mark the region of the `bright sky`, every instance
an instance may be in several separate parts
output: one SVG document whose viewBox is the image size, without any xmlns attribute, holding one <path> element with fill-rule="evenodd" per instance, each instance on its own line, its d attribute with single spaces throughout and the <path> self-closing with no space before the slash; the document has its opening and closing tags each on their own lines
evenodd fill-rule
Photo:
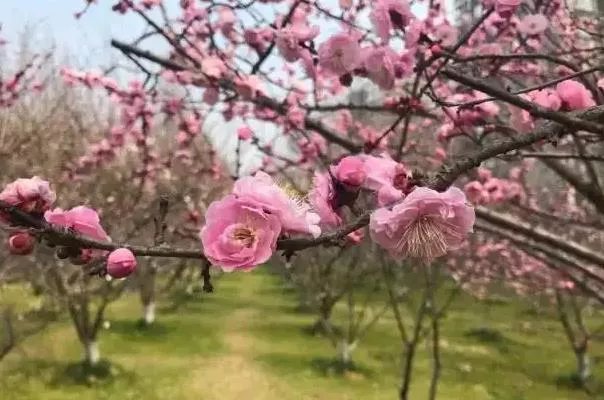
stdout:
<svg viewBox="0 0 604 400">
<path fill-rule="evenodd" d="M 112 53 L 108 43 L 111 37 L 129 38 L 142 29 L 141 25 L 135 18 L 119 17 L 112 12 L 106 0 L 100 0 L 101 4 L 91 8 L 80 21 L 74 18 L 74 13 L 82 9 L 84 0 L 6 0 L 0 2 L 0 22 L 3 26 L 2 36 L 13 44 L 19 41 L 20 36 L 24 33 L 28 35 L 27 39 L 40 48 L 47 48 L 54 44 L 59 51 L 68 54 L 73 61 L 82 66 L 92 66 L 110 62 Z"/>
</svg>

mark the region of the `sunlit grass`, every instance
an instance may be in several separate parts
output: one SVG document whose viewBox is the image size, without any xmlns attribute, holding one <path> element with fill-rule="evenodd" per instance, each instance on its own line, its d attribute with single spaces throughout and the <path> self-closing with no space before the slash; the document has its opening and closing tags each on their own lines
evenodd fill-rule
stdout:
<svg viewBox="0 0 604 400">
<path fill-rule="evenodd" d="M 107 316 L 110 326 L 102 332 L 99 341 L 102 356 L 108 361 L 96 374 L 83 375 L 76 363 L 81 356 L 81 348 L 69 323 L 65 320 L 54 324 L 42 333 L 30 338 L 0 364 L 0 399 L 14 400 L 43 399 L 201 399 L 394 399 L 400 375 L 400 345 L 392 317 L 386 314 L 354 354 L 356 370 L 344 376 L 332 373 L 329 362 L 335 353 L 326 339 L 308 334 L 308 328 L 315 321 L 312 314 L 296 312 L 296 294 L 285 289 L 279 279 L 261 272 L 226 275 L 217 282 L 214 294 L 181 295 L 163 299 L 159 307 L 157 325 L 145 328 L 136 323 L 141 314 L 137 295 L 128 295 L 110 307 Z M 443 374 L 438 399 L 577 400 L 590 398 L 582 391 L 565 385 L 573 369 L 574 359 L 558 323 L 550 314 L 538 315 L 528 312 L 524 303 L 516 302 L 491 304 L 490 320 L 485 319 L 484 304 L 463 295 L 443 320 Z M 424 343 L 419 350 L 412 388 L 412 399 L 426 399 L 430 359 Z M 603 343 L 596 343 L 591 352 L 595 357 L 604 355 Z M 601 380 L 604 376 L 602 365 L 595 364 L 594 372 Z M 591 386 L 598 391 L 598 381 Z"/>
</svg>

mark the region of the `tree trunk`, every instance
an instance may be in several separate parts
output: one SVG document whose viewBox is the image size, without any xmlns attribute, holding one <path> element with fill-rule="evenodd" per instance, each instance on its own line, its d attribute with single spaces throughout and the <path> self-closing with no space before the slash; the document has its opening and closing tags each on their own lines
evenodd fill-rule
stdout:
<svg viewBox="0 0 604 400">
<path fill-rule="evenodd" d="M 155 300 L 156 266 L 153 261 L 150 261 L 144 270 L 141 270 L 140 296 L 143 307 L 143 320 L 146 325 L 150 325 L 154 323 L 155 319 Z"/>
<path fill-rule="evenodd" d="M 577 349 L 575 354 L 577 361 L 577 376 L 581 384 L 585 384 L 591 375 L 591 365 L 588 353 L 586 347 L 579 349 Z"/>
<path fill-rule="evenodd" d="M 150 325 L 154 323 L 155 319 L 155 302 L 151 301 L 150 303 L 144 305 L 144 320 L 145 324 Z"/>
<path fill-rule="evenodd" d="M 405 346 L 405 351 L 403 368 L 402 375 L 402 382 L 400 390 L 399 395 L 400 400 L 408 400 L 409 389 L 412 377 L 413 364 L 417 343 L 410 343 Z"/>
<path fill-rule="evenodd" d="M 338 344 L 337 348 L 338 356 L 338 361 L 343 371 L 348 369 L 352 364 L 352 353 L 356 346 L 356 343 L 349 343 L 345 340 L 341 340 Z"/>
<path fill-rule="evenodd" d="M 14 329 L 12 321 L 12 307 L 7 307 L 3 312 L 2 316 L 3 326 L 3 330 L 5 333 L 5 337 L 2 342 L 0 348 L 0 360 L 6 356 L 15 345 L 16 341 Z"/>
<path fill-rule="evenodd" d="M 91 339 L 86 339 L 83 344 L 85 353 L 84 354 L 85 358 L 85 362 L 89 365 L 94 366 L 99 362 L 100 358 L 100 354 L 98 344 L 95 340 Z"/>
</svg>

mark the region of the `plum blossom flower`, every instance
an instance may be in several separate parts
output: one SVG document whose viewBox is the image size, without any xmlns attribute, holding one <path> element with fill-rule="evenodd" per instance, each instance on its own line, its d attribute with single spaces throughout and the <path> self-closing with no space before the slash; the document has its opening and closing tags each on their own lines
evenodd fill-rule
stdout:
<svg viewBox="0 0 604 400">
<path fill-rule="evenodd" d="M 254 176 L 249 176 L 241 178 L 235 182 L 232 193 L 238 198 L 245 199 L 248 203 L 253 205 L 258 209 L 267 211 L 278 218 L 284 233 L 306 233 L 311 235 L 316 238 L 321 234 L 321 230 L 318 225 L 320 220 L 319 215 L 310 211 L 310 206 L 293 194 L 288 195 L 285 190 L 278 186 L 269 175 L 262 171 L 258 171 Z"/>
<path fill-rule="evenodd" d="M 370 234 L 373 240 L 388 251 L 395 258 L 407 257 L 429 261 L 461 246 L 470 232 L 472 232 L 475 216 L 473 207 L 467 204 L 465 194 L 457 188 L 453 187 L 442 193 L 423 187 L 417 187 L 401 203 L 396 205 L 390 210 L 386 208 L 380 208 L 372 213 L 370 219 Z"/>
<path fill-rule="evenodd" d="M 212 264 L 220 266 L 224 271 L 242 270 L 248 271 L 265 262 L 270 258 L 276 249 L 277 240 L 281 231 L 281 223 L 279 217 L 258 207 L 258 203 L 245 198 L 240 198 L 234 195 L 229 195 L 224 198 L 211 204 L 206 212 L 206 224 L 201 230 L 200 235 L 205 255 Z"/>
<path fill-rule="evenodd" d="M 370 14 L 370 19 L 378 36 L 386 43 L 390 38 L 390 33 L 393 28 L 403 30 L 408 25 L 412 18 L 412 14 L 408 2 L 405 0 L 376 0 L 372 11 Z"/>
<path fill-rule="evenodd" d="M 315 26 L 311 27 L 300 25 L 290 25 L 276 31 L 275 38 L 275 43 L 282 57 L 289 62 L 294 62 L 301 58 L 302 52 L 306 50 L 300 44 L 300 42 L 305 42 L 313 39 L 320 33 L 319 28 Z"/>
<path fill-rule="evenodd" d="M 531 100 L 540 106 L 548 109 L 556 111 L 560 109 L 562 100 L 558 94 L 555 90 L 545 88 L 537 91 L 529 92 L 528 95 Z"/>
<path fill-rule="evenodd" d="M 247 141 L 253 137 L 253 133 L 251 129 L 247 126 L 242 126 L 237 129 L 238 138 L 241 140 Z"/>
<path fill-rule="evenodd" d="M 556 91 L 562 101 L 562 106 L 569 110 L 578 110 L 594 106 L 595 103 L 589 90 L 585 88 L 585 86 L 578 82 L 573 80 L 567 80 L 559 83 L 556 87 Z"/>
<path fill-rule="evenodd" d="M 464 191 L 466 195 L 471 202 L 475 204 L 483 204 L 488 203 L 490 198 L 488 190 L 486 190 L 482 183 L 477 181 L 471 181 L 464 186 Z"/>
<path fill-rule="evenodd" d="M 355 156 L 348 156 L 341 159 L 338 164 L 331 168 L 333 176 L 339 181 L 351 187 L 358 187 L 363 184 L 367 175 L 364 162 L 361 157 Z"/>
<path fill-rule="evenodd" d="M 237 93 L 247 100 L 250 100 L 254 98 L 259 94 L 262 94 L 264 91 L 264 87 L 263 83 L 260 78 L 255 75 L 250 75 L 240 78 L 236 78 L 234 81 Z"/>
<path fill-rule="evenodd" d="M 313 185 L 309 195 L 309 200 L 314 209 L 320 217 L 321 225 L 330 228 L 336 228 L 342 225 L 343 221 L 339 212 L 339 207 L 335 207 L 336 191 L 334 186 L 332 177 L 327 173 L 316 172 L 313 179 Z"/>
<path fill-rule="evenodd" d="M 54 203 L 56 199 L 56 193 L 52 191 L 48 182 L 43 180 L 36 176 L 29 178 L 22 178 L 18 179 L 13 182 L 8 184 L 0 194 L 0 200 L 20 209 L 25 212 L 32 213 L 42 213 L 50 208 Z M 7 221 L 7 217 L 3 217 L 3 213 L 0 213 L 0 221 Z"/>
<path fill-rule="evenodd" d="M 354 33 L 343 32 L 332 36 L 319 47 L 318 53 L 320 66 L 331 73 L 339 76 L 347 74 L 355 68 L 359 63 L 361 49 L 358 42 L 359 36 Z"/>
<path fill-rule="evenodd" d="M 92 240 L 105 241 L 112 241 L 100 224 L 100 219 L 96 211 L 90 208 L 83 206 L 78 206 L 69 210 L 65 211 L 59 208 L 45 212 L 44 217 L 47 222 L 53 225 L 73 230 L 77 233 Z"/>
<path fill-rule="evenodd" d="M 392 90 L 394 87 L 396 74 L 395 73 L 395 66 L 396 54 L 388 47 L 382 47 L 378 48 L 364 49 L 364 56 L 363 65 L 367 72 L 367 77 L 374 83 L 384 90 Z"/>
<path fill-rule="evenodd" d="M 538 35 L 542 33 L 547 29 L 548 25 L 548 21 L 546 17 L 542 14 L 535 14 L 526 16 L 518 23 L 518 31 L 528 36 L 533 36 Z"/>
<path fill-rule="evenodd" d="M 137 264 L 136 259 L 132 251 L 126 248 L 119 248 L 110 253 L 107 259 L 107 273 L 112 277 L 117 279 L 124 278 L 130 275 L 135 271 Z"/>
<path fill-rule="evenodd" d="M 435 32 L 435 36 L 439 39 L 442 46 L 449 47 L 454 46 L 457 42 L 459 34 L 458 29 L 450 25 L 446 24 L 441 24 L 436 28 Z"/>
<path fill-rule="evenodd" d="M 500 16 L 506 18 L 510 17 L 516 10 L 519 6 L 522 0 L 494 0 L 495 10 Z M 484 3 L 492 3 L 488 5 L 492 5 L 493 1 L 489 0 Z"/>
<path fill-rule="evenodd" d="M 368 155 L 364 156 L 365 168 L 367 172 L 367 176 L 363 186 L 364 188 L 378 192 L 378 205 L 381 206 L 388 204 L 403 198 L 408 187 L 410 175 L 409 171 L 403 163 L 398 163 L 386 154 L 380 157 L 372 156 Z"/>
</svg>

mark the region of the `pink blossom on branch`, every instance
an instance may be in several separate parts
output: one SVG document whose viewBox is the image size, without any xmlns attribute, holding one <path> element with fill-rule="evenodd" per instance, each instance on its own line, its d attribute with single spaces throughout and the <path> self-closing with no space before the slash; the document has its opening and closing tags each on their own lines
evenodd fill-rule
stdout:
<svg viewBox="0 0 604 400">
<path fill-rule="evenodd" d="M 595 105 L 593 98 L 589 90 L 582 84 L 573 80 L 568 80 L 559 83 L 556 87 L 556 91 L 562 102 L 563 107 L 568 110 L 577 110 L 591 107 Z"/>
<path fill-rule="evenodd" d="M 330 228 L 336 228 L 342 225 L 343 221 L 339 209 L 335 204 L 335 200 L 337 195 L 332 178 L 328 173 L 324 173 L 316 172 L 313 179 L 313 185 L 309 195 L 309 200 L 314 210 L 320 217 L 320 221 L 321 225 Z"/>
<path fill-rule="evenodd" d="M 248 271 L 265 262 L 270 258 L 276 249 L 276 244 L 282 228 L 279 217 L 267 210 L 258 207 L 258 203 L 244 198 L 239 198 L 234 195 L 229 195 L 224 198 L 211 204 L 206 213 L 206 222 L 200 233 L 205 256 L 215 265 L 219 266 L 225 271 L 243 270 Z"/>
<path fill-rule="evenodd" d="M 115 250 L 110 253 L 107 259 L 107 273 L 113 278 L 119 279 L 124 278 L 130 275 L 135 271 L 137 264 L 136 259 L 134 255 L 129 249 L 124 248 L 120 248 Z"/>
<path fill-rule="evenodd" d="M 0 200 L 5 202 L 27 213 L 35 213 L 39 214 L 44 212 L 50 208 L 54 203 L 56 199 L 56 193 L 50 188 L 50 184 L 36 176 L 29 178 L 22 178 L 18 179 L 13 182 L 8 184 L 0 194 Z M 8 217 L 0 213 L 0 221 L 8 222 Z"/>
<path fill-rule="evenodd" d="M 373 8 L 370 14 L 370 18 L 377 35 L 386 43 L 390 38 L 392 29 L 404 30 L 405 28 L 411 21 L 413 16 L 410 9 L 409 3 L 405 0 L 376 0 L 373 4 Z"/>
<path fill-rule="evenodd" d="M 549 24 L 547 18 L 542 14 L 535 14 L 533 15 L 528 15 L 523 18 L 518 25 L 518 31 L 528 36 L 533 36 L 538 35 L 544 32 L 547 28 Z"/>
<path fill-rule="evenodd" d="M 332 173 L 335 178 L 341 182 L 351 187 L 358 187 L 363 184 L 367 176 L 365 165 L 361 157 L 355 156 L 347 156 L 340 160 L 338 164 L 332 167 Z"/>
<path fill-rule="evenodd" d="M 374 48 L 364 49 L 364 56 L 363 65 L 366 71 L 368 78 L 382 89 L 385 90 L 391 90 L 394 88 L 396 75 L 395 66 L 396 55 L 393 50 L 388 47 L 382 47 L 378 48 Z"/>
<path fill-rule="evenodd" d="M 398 163 L 385 154 L 380 157 L 367 155 L 363 157 L 367 173 L 367 177 L 363 185 L 364 188 L 378 192 L 377 200 L 378 206 L 382 206 L 387 205 L 403 198 L 409 189 L 409 179 L 411 174 L 404 164 Z"/>
<path fill-rule="evenodd" d="M 67 211 L 57 208 L 51 211 L 46 211 L 44 215 L 45 220 L 52 225 L 69 229 L 89 239 L 108 242 L 112 241 L 100 224 L 100 219 L 98 213 L 94 210 L 85 206 L 78 206 Z"/>
<path fill-rule="evenodd" d="M 360 62 L 361 49 L 359 43 L 359 37 L 357 33 L 353 32 L 342 32 L 332 36 L 324 43 L 319 48 L 319 64 L 325 70 L 335 75 L 341 76 L 350 72 L 358 66 Z"/>
<path fill-rule="evenodd" d="M 299 44 L 302 42 L 306 42 L 315 39 L 319 32 L 319 28 L 315 26 L 311 27 L 299 25 L 294 25 L 292 26 L 287 26 L 276 31 L 275 36 L 275 43 L 282 57 L 289 62 L 294 62 L 302 57 L 302 52 L 306 49 Z"/>
<path fill-rule="evenodd" d="M 381 208 L 372 213 L 370 219 L 370 233 L 373 240 L 388 251 L 394 258 L 410 258 L 430 261 L 460 247 L 472 231 L 475 218 L 474 209 L 466 201 L 465 195 L 458 188 L 452 187 L 442 193 L 423 187 L 418 187 L 401 202 L 391 209 Z"/>
<path fill-rule="evenodd" d="M 321 230 L 318 225 L 320 220 L 319 215 L 310 211 L 310 206 L 300 199 L 296 194 L 288 193 L 276 184 L 270 176 L 264 172 L 258 171 L 255 175 L 241 178 L 235 182 L 232 193 L 238 198 L 243 199 L 259 209 L 267 211 L 278 218 L 283 229 L 283 233 L 304 233 L 309 234 L 316 238 L 321 234 Z"/>
</svg>

